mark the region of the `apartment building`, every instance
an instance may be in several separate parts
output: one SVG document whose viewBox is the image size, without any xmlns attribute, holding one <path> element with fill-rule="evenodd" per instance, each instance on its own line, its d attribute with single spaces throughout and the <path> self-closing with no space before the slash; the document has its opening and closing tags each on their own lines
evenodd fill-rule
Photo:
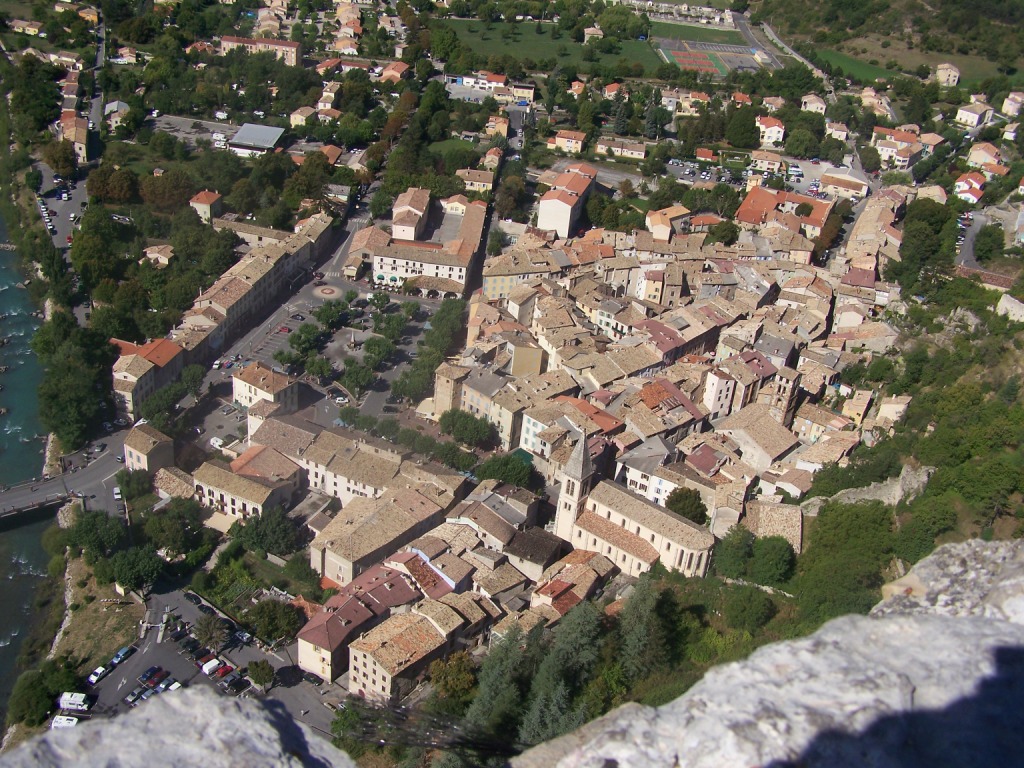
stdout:
<svg viewBox="0 0 1024 768">
<path fill-rule="evenodd" d="M 248 410 L 261 401 L 277 406 L 271 411 L 264 412 L 266 417 L 273 411 L 281 415 L 293 412 L 298 409 L 298 382 L 284 373 L 276 371 L 257 361 L 243 368 L 236 368 L 232 377 L 233 402 Z"/>
<path fill-rule="evenodd" d="M 300 44 L 296 42 L 277 40 L 266 38 L 255 39 L 232 36 L 223 36 L 220 42 L 220 55 L 226 55 L 232 51 L 239 49 L 244 50 L 250 54 L 269 52 L 289 66 L 298 66 L 301 62 L 302 57 Z"/>
<path fill-rule="evenodd" d="M 570 166 L 554 180 L 552 186 L 541 198 L 538 211 L 537 228 L 541 230 L 553 230 L 562 238 L 568 237 L 572 231 L 582 212 L 597 176 L 597 169 L 587 164 L 577 163 Z"/>
<path fill-rule="evenodd" d="M 152 475 L 162 468 L 174 466 L 174 440 L 148 424 L 141 424 L 132 428 L 125 438 L 123 455 L 126 469 L 130 471 L 144 471 Z"/>
<path fill-rule="evenodd" d="M 120 354 L 112 369 L 114 401 L 117 412 L 132 420 L 137 418 L 139 405 L 158 390 L 176 380 L 184 366 L 185 356 L 180 345 L 166 339 L 159 339 L 140 345 L 112 338 L 110 342 L 119 349 Z"/>
</svg>

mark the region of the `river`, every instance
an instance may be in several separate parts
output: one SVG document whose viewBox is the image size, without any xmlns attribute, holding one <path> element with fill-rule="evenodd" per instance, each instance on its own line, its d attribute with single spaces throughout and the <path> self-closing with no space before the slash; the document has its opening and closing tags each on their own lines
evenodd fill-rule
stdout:
<svg viewBox="0 0 1024 768">
<path fill-rule="evenodd" d="M 40 321 L 31 314 L 35 310 L 26 291 L 15 286 L 23 277 L 17 268 L 18 257 L 14 252 L 0 250 L 0 338 L 8 338 L 7 344 L 0 348 L 0 364 L 10 369 L 0 376 L 0 406 L 9 410 L 6 416 L 0 416 L 0 483 L 10 484 L 41 475 L 45 438 L 38 417 L 37 389 L 43 372 L 29 346 L 32 336 Z M 52 521 L 45 519 L 0 530 L 0 677 L 0 706 L 5 704 L 19 672 L 16 661 L 23 640 L 36 613 L 33 603 L 37 588 L 45 576 L 48 558 L 41 544 L 41 533 Z M 0 218 L 0 242 L 8 242 L 6 225 Z"/>
</svg>

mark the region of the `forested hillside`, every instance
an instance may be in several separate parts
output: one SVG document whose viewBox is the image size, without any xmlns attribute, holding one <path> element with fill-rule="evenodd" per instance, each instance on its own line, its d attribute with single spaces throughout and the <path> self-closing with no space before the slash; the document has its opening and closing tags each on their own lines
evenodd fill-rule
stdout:
<svg viewBox="0 0 1024 768">
<path fill-rule="evenodd" d="M 881 47 L 895 52 L 902 48 L 928 53 L 979 56 L 996 63 L 1003 72 L 1016 71 L 1024 57 L 1024 4 L 1016 0 L 930 0 L 926 3 L 921 0 L 763 0 L 750 6 L 755 21 L 768 21 L 780 34 L 809 38 L 820 44 L 835 45 L 849 40 L 876 37 L 884 41 Z"/>
</svg>

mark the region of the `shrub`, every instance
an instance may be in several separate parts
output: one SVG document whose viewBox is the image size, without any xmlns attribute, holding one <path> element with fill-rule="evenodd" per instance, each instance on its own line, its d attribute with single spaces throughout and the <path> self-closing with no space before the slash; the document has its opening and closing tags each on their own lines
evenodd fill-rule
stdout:
<svg viewBox="0 0 1024 768">
<path fill-rule="evenodd" d="M 752 587 L 740 587 L 730 591 L 726 596 L 723 607 L 723 611 L 726 621 L 731 628 L 748 632 L 752 634 L 769 622 L 775 613 L 775 607 L 770 597 L 760 590 Z"/>
</svg>

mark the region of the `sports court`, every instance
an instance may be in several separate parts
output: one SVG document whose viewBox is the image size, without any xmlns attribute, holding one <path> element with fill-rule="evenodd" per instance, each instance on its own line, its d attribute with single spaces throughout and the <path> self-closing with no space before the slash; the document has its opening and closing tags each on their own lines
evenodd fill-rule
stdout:
<svg viewBox="0 0 1024 768">
<path fill-rule="evenodd" d="M 724 77 L 730 70 L 755 71 L 762 66 L 754 54 L 754 50 L 748 47 L 713 43 L 688 41 L 664 38 L 658 38 L 656 42 L 668 62 L 676 64 L 682 69 Z"/>
<path fill-rule="evenodd" d="M 682 69 L 696 71 L 700 73 L 707 73 L 724 77 L 729 72 L 728 68 L 716 53 L 691 49 L 688 42 L 675 40 L 663 40 L 661 44 L 661 49 L 669 59 Z"/>
</svg>

